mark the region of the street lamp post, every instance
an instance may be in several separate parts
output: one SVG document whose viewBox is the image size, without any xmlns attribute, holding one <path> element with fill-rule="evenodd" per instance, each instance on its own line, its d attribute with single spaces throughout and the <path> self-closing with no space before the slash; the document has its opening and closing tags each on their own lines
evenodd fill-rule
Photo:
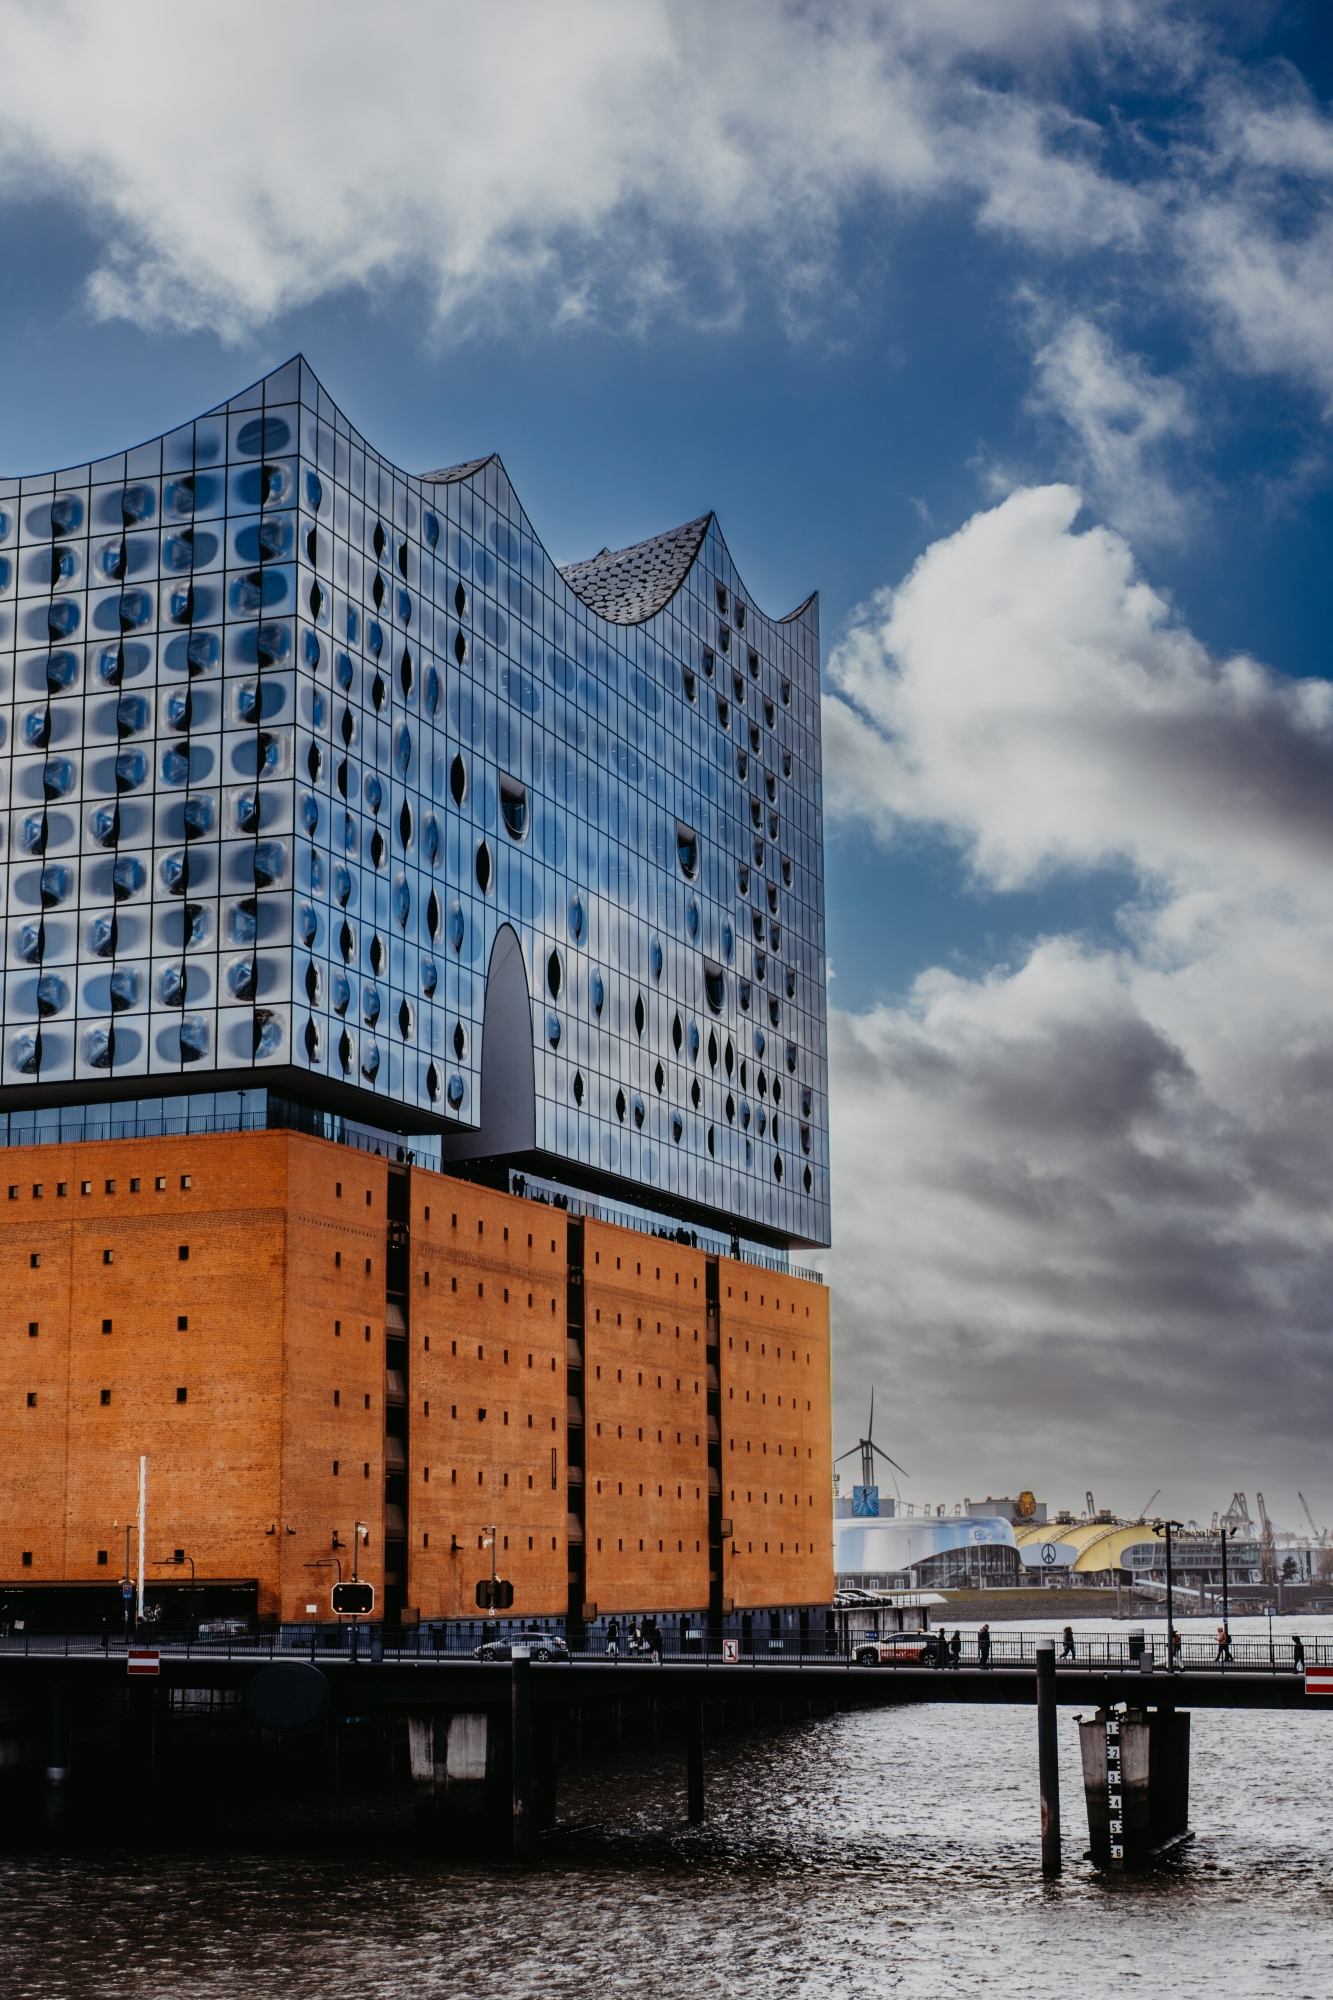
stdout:
<svg viewBox="0 0 1333 2000">
<path fill-rule="evenodd" d="M 127 1647 L 129 1642 L 131 1627 L 133 1596 L 133 1582 L 131 1570 L 131 1537 L 133 1530 L 133 1523 L 127 1521 L 125 1533 L 126 1539 L 126 1552 L 124 1574 L 122 1589 L 125 1623 L 125 1640 Z"/>
<path fill-rule="evenodd" d="M 1179 1529 L 1184 1525 L 1171 1519 L 1154 1523 L 1154 1535 L 1165 1537 L 1167 1610 L 1168 1672 L 1175 1672 L 1175 1637 L 1173 1611 L 1173 1582 L 1171 1552 L 1171 1535 L 1173 1529 Z"/>
<path fill-rule="evenodd" d="M 1229 1529 L 1223 1528 L 1220 1533 L 1222 1572 L 1223 1606 L 1223 1668 L 1230 1658 L 1231 1646 L 1229 1627 L 1228 1560 L 1228 1541 L 1237 1534 L 1234 1526 Z"/>
<path fill-rule="evenodd" d="M 498 1621 L 495 1616 L 498 1602 L 496 1546 L 497 1542 L 497 1524 L 488 1524 L 483 1529 L 483 1540 L 489 1546 L 491 1554 L 491 1572 L 490 1593 L 488 1603 L 489 1621 L 493 1628 L 492 1637 L 498 1641 L 499 1636 Z"/>
</svg>

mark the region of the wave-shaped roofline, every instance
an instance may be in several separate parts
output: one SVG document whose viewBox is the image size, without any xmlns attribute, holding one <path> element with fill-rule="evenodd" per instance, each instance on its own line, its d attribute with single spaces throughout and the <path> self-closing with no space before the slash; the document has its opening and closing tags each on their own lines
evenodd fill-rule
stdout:
<svg viewBox="0 0 1333 2000">
<path fill-rule="evenodd" d="M 359 432 L 326 389 L 303 352 L 299 352 L 214 407 L 136 443 L 77 465 L 25 475 L 0 476 L 0 488 L 11 484 L 20 487 L 50 480 L 57 491 L 63 476 L 108 464 L 162 441 L 191 424 L 234 413 L 234 406 L 297 366 L 308 377 L 329 409 L 346 425 L 348 434 L 402 481 L 421 487 L 465 483 L 494 463 L 514 499 L 526 529 L 573 595 L 604 623 L 627 627 L 646 623 L 666 609 L 685 584 L 712 529 L 743 598 L 771 625 L 787 625 L 816 615 L 818 592 L 812 592 L 790 612 L 775 618 L 753 605 L 713 512 L 619 550 L 604 549 L 591 558 L 561 566 L 550 553 L 522 503 L 498 452 L 428 472 L 411 473 L 396 464 Z M 628 615 L 617 615 L 603 605 L 618 604 Z M 299 393 L 283 395 L 282 402 L 302 401 Z"/>
</svg>

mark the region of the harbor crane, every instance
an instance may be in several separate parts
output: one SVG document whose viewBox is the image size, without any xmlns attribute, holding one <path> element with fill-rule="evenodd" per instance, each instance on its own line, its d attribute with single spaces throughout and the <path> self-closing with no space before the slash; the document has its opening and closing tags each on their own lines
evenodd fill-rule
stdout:
<svg viewBox="0 0 1333 2000">
<path fill-rule="evenodd" d="M 1309 1506 L 1303 1494 L 1298 1490 L 1298 1499 L 1316 1541 L 1322 1546 L 1326 1545 L 1328 1538 L 1328 1530 L 1318 1528 Z"/>
<path fill-rule="evenodd" d="M 1261 1526 L 1261 1578 L 1265 1583 L 1276 1582 L 1277 1570 L 1275 1541 L 1273 1525 L 1267 1512 L 1262 1492 L 1256 1491 L 1256 1500 Z"/>
</svg>

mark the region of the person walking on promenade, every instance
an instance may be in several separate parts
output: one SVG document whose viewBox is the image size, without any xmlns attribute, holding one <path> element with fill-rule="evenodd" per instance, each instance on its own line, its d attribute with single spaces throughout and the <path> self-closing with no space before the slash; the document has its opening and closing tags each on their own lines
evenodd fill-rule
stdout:
<svg viewBox="0 0 1333 2000">
<path fill-rule="evenodd" d="M 949 1655 L 951 1668 L 957 1670 L 960 1664 L 962 1645 L 960 1631 L 956 1628 L 949 1643 Z"/>
<path fill-rule="evenodd" d="M 977 1639 L 978 1661 L 981 1668 L 988 1669 L 990 1665 L 991 1645 L 991 1639 L 988 1623 L 983 1623 L 979 1630 Z"/>
<path fill-rule="evenodd" d="M 1229 1631 L 1225 1625 L 1219 1624 L 1217 1631 L 1217 1647 L 1215 1659 L 1215 1664 L 1232 1661 L 1231 1645 Z"/>
<path fill-rule="evenodd" d="M 1293 1635 L 1293 1671 L 1303 1671 L 1305 1667 L 1305 1657 L 1303 1643 L 1299 1635 Z"/>
<path fill-rule="evenodd" d="M 1077 1660 L 1072 1626 L 1067 1624 L 1063 1629 L 1061 1659 Z"/>
<path fill-rule="evenodd" d="M 618 1620 L 613 1616 L 607 1627 L 606 1642 L 606 1651 L 609 1658 L 614 1659 L 618 1658 L 620 1631 Z"/>
</svg>

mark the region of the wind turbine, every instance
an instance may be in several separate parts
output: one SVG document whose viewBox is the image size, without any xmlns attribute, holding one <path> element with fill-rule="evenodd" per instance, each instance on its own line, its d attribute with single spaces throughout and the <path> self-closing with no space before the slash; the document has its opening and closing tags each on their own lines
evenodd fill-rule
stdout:
<svg viewBox="0 0 1333 2000">
<path fill-rule="evenodd" d="M 855 1446 L 835 1460 L 835 1465 L 859 1453 L 861 1462 L 862 1486 L 867 1489 L 875 1488 L 875 1454 L 883 1459 L 895 1473 L 901 1473 L 905 1477 L 911 1476 L 879 1446 L 873 1441 L 874 1391 L 872 1386 L 868 1432 Z M 895 1494 L 900 1498 L 895 1477 Z"/>
</svg>

